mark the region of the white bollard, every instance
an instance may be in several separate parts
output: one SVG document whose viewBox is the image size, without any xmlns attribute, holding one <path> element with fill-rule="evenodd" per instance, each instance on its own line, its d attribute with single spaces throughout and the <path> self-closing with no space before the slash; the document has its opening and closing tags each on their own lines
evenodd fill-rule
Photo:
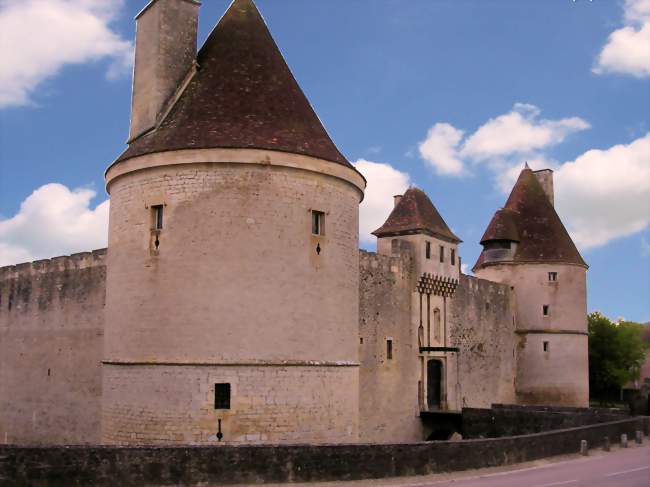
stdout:
<svg viewBox="0 0 650 487">
<path fill-rule="evenodd" d="M 621 438 L 620 443 L 621 448 L 627 448 L 628 446 L 628 439 L 627 434 L 621 434 Z"/>
<path fill-rule="evenodd" d="M 636 433 L 635 440 L 637 444 L 642 444 L 643 440 L 643 432 L 639 430 L 637 430 Z"/>
<path fill-rule="evenodd" d="M 580 447 L 580 454 L 583 456 L 587 456 L 588 454 L 588 442 L 585 440 L 581 440 Z"/>
</svg>

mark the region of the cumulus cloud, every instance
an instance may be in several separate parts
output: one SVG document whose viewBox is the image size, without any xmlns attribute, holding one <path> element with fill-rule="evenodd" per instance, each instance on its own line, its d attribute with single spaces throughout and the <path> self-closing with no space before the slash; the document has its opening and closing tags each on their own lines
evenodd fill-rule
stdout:
<svg viewBox="0 0 650 487">
<path fill-rule="evenodd" d="M 399 171 L 388 164 L 369 161 L 361 159 L 353 164 L 356 169 L 363 174 L 367 181 L 367 186 L 364 199 L 360 206 L 359 224 L 360 236 L 361 241 L 367 243 L 373 242 L 375 238 L 371 233 L 382 225 L 392 210 L 393 206 L 393 195 L 402 194 L 409 188 L 410 178 L 408 174 Z"/>
<path fill-rule="evenodd" d="M 17 214 L 9 219 L 0 220 L 0 266 L 63 255 L 106 247 L 108 226 L 109 200 L 102 202 L 93 209 L 90 205 L 91 201 L 96 195 L 95 191 L 88 189 L 79 189 L 71 190 L 62 184 L 52 183 L 40 187 L 23 201 Z"/>
<path fill-rule="evenodd" d="M 601 246 L 613 239 L 628 236 L 641 231 L 650 224 L 650 133 L 626 145 L 617 145 L 605 150 L 589 150 L 574 160 L 563 164 L 555 171 L 556 205 L 577 245 L 582 248 Z"/>
<path fill-rule="evenodd" d="M 611 73 L 627 74 L 637 77 L 650 77 L 650 0 L 626 0 L 625 5 L 624 26 L 611 33 L 605 45 L 598 56 L 593 71 L 598 74 Z"/>
<path fill-rule="evenodd" d="M 507 175 L 520 160 L 530 160 L 541 159 L 540 151 L 554 146 L 564 141 L 570 134 L 590 128 L 590 123 L 579 117 L 571 117 L 554 120 L 541 118 L 541 110 L 534 105 L 517 102 L 509 112 L 490 119 L 482 125 L 475 132 L 466 135 L 464 131 L 446 123 L 437 123 L 429 129 L 426 139 L 419 146 L 421 158 L 440 175 L 461 176 L 470 173 L 469 164 L 485 163 L 495 172 Z"/>
<path fill-rule="evenodd" d="M 106 58 L 112 61 L 106 76 L 113 78 L 129 70 L 133 57 L 133 45 L 110 28 L 111 22 L 115 19 L 123 4 L 123 0 L 0 0 L 0 97 L 0 108 L 32 104 L 31 96 L 41 82 L 56 75 L 65 65 L 84 63 Z"/>
<path fill-rule="evenodd" d="M 517 103 L 510 112 L 490 119 L 473 132 L 466 135 L 462 130 L 445 123 L 438 123 L 431 128 L 424 144 L 428 143 L 426 152 L 421 149 L 421 157 L 440 174 L 455 175 L 468 173 L 472 165 L 482 164 L 492 172 L 497 188 L 506 194 L 510 192 L 525 162 L 533 169 L 552 168 L 555 172 L 555 200 L 558 211 L 577 245 L 583 249 L 605 245 L 612 240 L 635 234 L 650 225 L 650 133 L 626 145 L 617 145 L 604 150 L 589 150 L 575 159 L 562 164 L 546 156 L 545 151 L 562 142 L 571 134 L 590 128 L 589 123 L 578 116 L 551 120 L 542 118 L 540 109 L 534 105 Z M 444 167 L 452 167 L 454 171 L 444 171 Z"/>
<path fill-rule="evenodd" d="M 483 125 L 465 141 L 462 150 L 462 155 L 478 161 L 517 154 L 526 154 L 561 143 L 569 134 L 590 128 L 589 123 L 578 117 L 565 118 L 557 120 L 540 119 L 541 110 L 532 104 L 516 103 L 509 113 L 491 119 Z"/>
<path fill-rule="evenodd" d="M 437 174 L 458 176 L 464 174 L 464 166 L 458 152 L 458 146 L 463 136 L 464 132 L 446 123 L 438 123 L 429 129 L 426 139 L 419 144 L 419 153 L 423 160 L 435 170 Z"/>
</svg>

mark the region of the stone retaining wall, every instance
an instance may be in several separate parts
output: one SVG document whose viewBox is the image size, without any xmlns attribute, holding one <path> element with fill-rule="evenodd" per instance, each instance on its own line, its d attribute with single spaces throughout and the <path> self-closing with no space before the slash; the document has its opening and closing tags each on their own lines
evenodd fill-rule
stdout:
<svg viewBox="0 0 650 487">
<path fill-rule="evenodd" d="M 494 404 L 491 409 L 463 408 L 462 413 L 462 433 L 464 438 L 496 438 L 506 436 L 523 435 L 561 429 L 571 428 L 620 420 L 629 418 L 629 412 L 620 410 L 601 408 L 582 408 L 558 407 L 503 405 Z"/>
<path fill-rule="evenodd" d="M 624 420 L 577 428 L 506 438 L 404 444 L 290 445 L 166 447 L 26 447 L 0 446 L 0 486 L 66 487 L 71 486 L 120 486 L 125 487 L 146 486 L 217 484 L 259 484 L 267 482 L 293 482 L 347 480 L 428 474 L 511 464 L 580 451 L 580 440 L 588 440 L 590 447 L 600 446 L 606 435 L 615 443 L 623 432 L 632 438 L 636 430 L 650 431 L 650 417 L 637 417 Z"/>
</svg>

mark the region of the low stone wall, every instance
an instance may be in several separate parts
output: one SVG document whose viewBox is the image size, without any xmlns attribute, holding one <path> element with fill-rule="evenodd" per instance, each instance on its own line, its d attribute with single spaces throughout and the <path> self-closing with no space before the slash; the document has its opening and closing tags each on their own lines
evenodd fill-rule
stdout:
<svg viewBox="0 0 650 487">
<path fill-rule="evenodd" d="M 524 435 L 554 430 L 578 427 L 625 419 L 629 417 L 629 412 L 603 408 L 581 408 L 534 406 L 500 405 L 494 404 L 491 409 L 463 408 L 462 413 L 462 433 L 464 438 L 496 438 L 507 436 Z"/>
<path fill-rule="evenodd" d="M 0 446 L 0 486 L 60 487 L 75 486 L 145 486 L 220 484 L 259 484 L 267 482 L 291 482 L 349 480 L 428 474 L 511 464 L 557 455 L 578 452 L 581 440 L 587 440 L 592 447 L 601 445 L 606 435 L 614 442 L 624 433 L 633 438 L 635 430 L 650 430 L 650 417 L 637 417 L 630 419 L 578 428 L 515 437 L 458 441 L 403 444 L 291 445 L 168 447 L 26 447 Z"/>
</svg>

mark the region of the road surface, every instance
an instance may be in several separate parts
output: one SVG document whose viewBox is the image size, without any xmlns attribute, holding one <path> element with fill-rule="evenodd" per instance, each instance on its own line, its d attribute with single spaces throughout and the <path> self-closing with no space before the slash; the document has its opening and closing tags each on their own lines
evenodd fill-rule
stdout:
<svg viewBox="0 0 650 487">
<path fill-rule="evenodd" d="M 597 449 L 591 450 L 588 457 L 574 455 L 510 466 L 446 474 L 398 479 L 384 479 L 348 482 L 334 482 L 302 484 L 282 484 L 293 487 L 557 487 L 650 487 L 650 442 L 644 437 L 644 444 L 639 446 L 631 442 L 630 447 L 625 449 L 613 445 L 611 453 Z"/>
</svg>

